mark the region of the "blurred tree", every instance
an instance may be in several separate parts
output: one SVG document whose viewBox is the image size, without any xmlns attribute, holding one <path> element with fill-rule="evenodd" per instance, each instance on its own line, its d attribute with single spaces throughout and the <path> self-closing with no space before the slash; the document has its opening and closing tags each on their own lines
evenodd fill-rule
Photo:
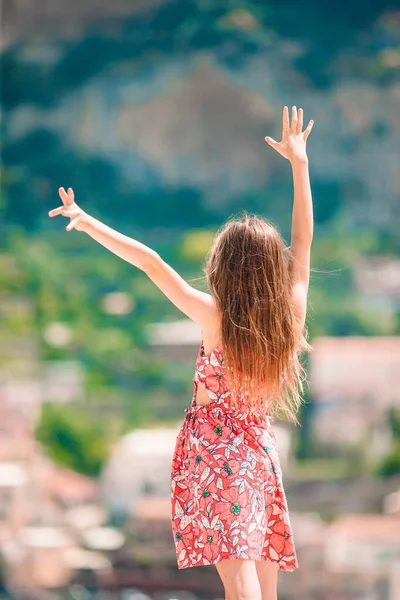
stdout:
<svg viewBox="0 0 400 600">
<path fill-rule="evenodd" d="M 319 181 L 314 178 L 312 185 L 314 199 L 323 198 L 323 202 L 315 201 L 314 204 L 314 214 L 316 225 L 331 221 L 340 209 L 341 205 L 340 203 L 341 195 L 340 185 L 338 181 L 328 181 L 330 180 Z"/>
<path fill-rule="evenodd" d="M 300 8 L 297 0 L 253 0 L 214 2 L 207 0 L 174 0 L 160 4 L 130 18 L 114 19 L 112 33 L 100 22 L 88 28 L 83 37 L 66 40 L 56 46 L 63 56 L 54 64 L 41 65 L 25 62 L 20 57 L 25 43 L 16 44 L 3 52 L 1 68 L 2 81 L 8 81 L 2 92 L 3 109 L 9 110 L 21 104 L 34 103 L 48 108 L 92 78 L 105 72 L 116 64 L 128 62 L 132 76 L 151 77 L 156 64 L 173 54 L 176 59 L 187 58 L 199 51 L 210 50 L 224 66 L 236 69 L 242 67 L 252 55 L 265 53 L 279 41 L 297 42 L 300 50 L 292 58 L 294 66 L 315 86 L 328 86 L 340 73 L 341 64 L 337 64 L 337 57 L 344 47 L 354 48 L 357 33 L 366 31 L 381 13 L 397 4 L 393 1 L 371 0 L 366 4 L 358 0 L 339 3 L 320 3 L 315 0 L 303 0 Z M 377 50 L 365 44 L 364 55 L 371 54 Z M 382 47 L 388 44 L 388 36 L 382 32 Z M 338 7 L 343 3 L 343 10 Z"/>
<path fill-rule="evenodd" d="M 37 129 L 13 142 L 9 142 L 4 149 L 3 159 L 8 168 L 14 175 L 6 187 L 7 197 L 14 200 L 6 202 L 4 212 L 6 221 L 22 224 L 27 229 L 33 229 L 47 214 L 48 210 L 60 204 L 57 192 L 59 185 L 75 188 L 80 199 L 89 198 L 95 211 L 111 206 L 116 212 L 129 205 L 129 195 L 115 194 L 115 190 L 119 183 L 116 169 L 111 163 L 93 156 L 88 156 L 70 147 L 54 132 L 44 129 Z"/>
<path fill-rule="evenodd" d="M 6 194 L 3 195 L 2 206 L 5 219 L 8 224 L 17 223 L 30 230 L 38 228 L 48 221 L 47 211 L 61 204 L 57 192 L 60 186 L 73 187 L 76 193 L 78 203 L 91 214 L 106 221 L 111 219 L 115 221 L 115 227 L 129 225 L 130 220 L 136 227 L 179 226 L 183 227 L 202 226 L 209 222 L 212 212 L 205 207 L 202 192 L 191 188 L 165 186 L 152 168 L 148 167 L 148 180 L 145 191 L 137 191 L 125 181 L 119 170 L 113 163 L 102 158 L 84 153 L 70 146 L 55 133 L 45 129 L 37 129 L 25 136 L 7 144 L 4 150 L 3 159 L 7 166 L 9 176 L 5 182 Z"/>
<path fill-rule="evenodd" d="M 201 230 L 193 230 L 188 232 L 183 235 L 179 246 L 179 251 L 180 255 L 184 260 L 198 264 L 203 261 L 212 244 L 214 233 L 209 230 Z"/>
<path fill-rule="evenodd" d="M 58 463 L 78 472 L 91 476 L 97 476 L 100 472 L 102 466 L 108 455 L 108 442 L 103 428 L 84 412 L 73 405 L 64 405 L 44 404 L 40 421 L 37 427 L 36 435 L 38 440 L 42 443 L 51 459 Z"/>
<path fill-rule="evenodd" d="M 313 438 L 312 425 L 315 407 L 313 400 L 308 390 L 303 395 L 303 401 L 298 416 L 300 427 L 297 428 L 295 432 L 295 457 L 300 460 L 309 458 L 315 456 L 315 446 Z"/>
<path fill-rule="evenodd" d="M 380 476 L 385 477 L 400 476 L 400 442 L 397 441 L 393 446 L 385 458 L 381 462 L 375 471 L 376 474 Z"/>
<path fill-rule="evenodd" d="M 392 404 L 387 413 L 387 419 L 389 428 L 392 434 L 392 444 L 388 453 L 378 465 L 375 470 L 376 474 L 385 477 L 397 476 L 400 475 L 400 409 L 396 406 Z"/>
<path fill-rule="evenodd" d="M 366 5 L 357 0 L 346 3 L 345 10 L 337 10 L 337 2 L 326 6 L 313 0 L 304 0 L 300 11 L 297 0 L 252 0 L 217 2 L 206 0 L 174 0 L 156 5 L 139 14 L 113 20 L 113 30 L 96 20 L 83 30 L 82 36 L 66 39 L 48 37 L 47 44 L 54 50 L 49 61 L 26 60 L 33 40 L 20 41 L 2 51 L 0 64 L 2 81 L 7 82 L 2 91 L 1 106 L 8 118 L 19 107 L 44 109 L 58 105 L 99 75 L 109 76 L 111 69 L 128 67 L 130 77 L 137 79 L 144 87 L 168 61 L 181 61 L 189 66 L 192 57 L 205 50 L 212 53 L 216 61 L 228 69 L 240 69 L 255 55 L 276 60 L 281 48 L 283 66 L 290 66 L 290 73 L 300 71 L 305 84 L 309 88 L 328 85 L 343 76 L 342 69 L 352 61 L 340 62 L 338 58 L 346 47 L 360 60 L 370 55 L 376 58 L 376 50 L 365 31 L 374 23 L 378 49 L 396 48 L 396 35 L 377 20 L 394 2 L 373 0 Z M 4 217 L 32 228 L 49 207 L 59 184 L 73 186 L 99 210 L 107 207 L 108 214 L 122 220 L 128 209 L 142 226 L 153 225 L 156 217 L 163 223 L 173 222 L 187 226 L 209 224 L 213 213 L 203 208 L 203 192 L 195 189 L 166 188 L 163 179 L 138 155 L 135 160 L 142 161 L 140 170 L 147 173 L 144 193 L 130 192 L 132 188 L 112 163 L 97 156 L 88 156 L 71 147 L 49 130 L 37 130 L 19 138 L 9 136 L 10 119 L 4 119 L 3 136 L 3 158 L 5 166 L 11 168 L 12 178 L 3 182 L 7 192 Z M 328 223 L 340 208 L 338 183 L 334 181 L 315 182 L 315 215 L 317 224 Z M 263 205 L 263 192 L 258 190 L 245 200 L 257 209 Z M 285 185 L 275 189 L 271 180 L 270 195 L 279 200 L 273 204 L 280 205 Z M 372 78 L 370 67 L 365 77 Z"/>
<path fill-rule="evenodd" d="M 389 425 L 392 435 L 395 440 L 400 440 L 400 408 L 393 405 L 390 408 L 388 412 L 388 421 Z"/>
</svg>

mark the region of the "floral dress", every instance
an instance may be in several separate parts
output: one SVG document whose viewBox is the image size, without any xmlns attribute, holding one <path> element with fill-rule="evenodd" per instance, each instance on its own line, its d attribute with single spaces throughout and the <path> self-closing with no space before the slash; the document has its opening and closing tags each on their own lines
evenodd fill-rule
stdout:
<svg viewBox="0 0 400 600">
<path fill-rule="evenodd" d="M 276 563 L 280 570 L 292 571 L 298 567 L 276 443 L 269 416 L 254 416 L 243 404 L 233 408 L 229 402 L 229 382 L 225 376 L 222 353 L 217 346 L 208 356 L 204 354 L 203 341 L 196 360 L 193 397 L 177 437 L 171 468 L 171 491 L 172 529 L 179 569 L 190 567 L 214 564 L 227 559 L 265 560 Z M 212 402 L 206 405 L 197 405 L 195 401 L 199 381 L 203 383 Z"/>
</svg>

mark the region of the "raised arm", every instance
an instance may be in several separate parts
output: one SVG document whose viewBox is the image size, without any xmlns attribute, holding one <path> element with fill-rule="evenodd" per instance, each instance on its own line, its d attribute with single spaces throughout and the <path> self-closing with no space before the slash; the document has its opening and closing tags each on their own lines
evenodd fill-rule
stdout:
<svg viewBox="0 0 400 600">
<path fill-rule="evenodd" d="M 50 211 L 48 216 L 53 217 L 60 214 L 70 218 L 70 222 L 66 227 L 67 232 L 73 229 L 84 232 L 106 248 L 121 258 L 145 272 L 148 276 L 171 301 L 176 306 L 190 318 L 200 325 L 202 329 L 206 328 L 215 316 L 215 305 L 211 295 L 198 290 L 192 287 L 170 266 L 162 259 L 158 253 L 140 242 L 118 232 L 89 215 L 76 204 L 73 191 L 70 187 L 67 192 L 61 187 L 58 192 L 64 205 Z"/>
<path fill-rule="evenodd" d="M 308 293 L 310 274 L 310 254 L 313 235 L 313 218 L 312 199 L 309 176 L 308 161 L 294 161 L 292 164 L 294 188 L 294 201 L 292 217 L 292 225 L 291 242 L 289 260 L 289 268 L 294 278 L 294 283 L 292 292 L 292 296 L 296 313 L 300 321 L 304 324 L 306 316 L 307 299 Z"/>
<path fill-rule="evenodd" d="M 282 142 L 277 142 L 268 136 L 264 139 L 283 156 L 289 160 L 292 167 L 294 187 L 294 200 L 292 218 L 291 243 L 289 261 L 289 270 L 293 276 L 294 282 L 292 293 L 292 297 L 296 314 L 301 323 L 305 322 L 310 273 L 310 253 L 313 235 L 313 217 L 312 196 L 309 177 L 308 160 L 306 149 L 306 142 L 314 123 L 311 120 L 303 133 L 303 110 L 299 109 L 298 114 L 296 107 L 292 107 L 292 122 L 290 126 L 288 108 L 284 106 L 283 115 Z"/>
</svg>

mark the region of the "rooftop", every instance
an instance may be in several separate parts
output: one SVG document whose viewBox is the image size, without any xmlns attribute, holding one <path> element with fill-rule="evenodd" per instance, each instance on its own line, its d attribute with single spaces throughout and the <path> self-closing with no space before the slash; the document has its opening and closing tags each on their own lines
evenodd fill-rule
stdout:
<svg viewBox="0 0 400 600">
<path fill-rule="evenodd" d="M 66 503 L 87 502 L 91 502 L 96 498 L 97 492 L 97 484 L 95 480 L 86 476 L 64 469 L 57 468 L 49 473 L 45 483 L 48 493 L 54 497 Z"/>
<path fill-rule="evenodd" d="M 395 541 L 400 545 L 400 517 L 378 514 L 350 514 L 341 516 L 332 523 L 329 528 L 329 532 L 336 533 L 342 533 L 351 536 L 353 540 L 377 541 L 381 540 L 386 541 Z"/>
</svg>

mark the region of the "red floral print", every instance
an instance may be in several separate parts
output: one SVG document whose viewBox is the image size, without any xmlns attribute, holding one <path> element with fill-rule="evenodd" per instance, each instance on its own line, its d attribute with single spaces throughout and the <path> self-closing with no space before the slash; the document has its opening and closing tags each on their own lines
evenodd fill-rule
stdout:
<svg viewBox="0 0 400 600">
<path fill-rule="evenodd" d="M 291 535 L 290 528 L 280 519 L 272 528 L 274 532 L 271 536 L 270 543 L 278 553 L 286 554 L 286 553 L 290 552 L 292 545 Z"/>
<path fill-rule="evenodd" d="M 232 459 L 227 459 L 223 462 L 222 466 L 219 470 L 220 474 L 222 478 L 234 480 L 237 476 L 239 471 L 240 471 L 241 465 L 240 461 L 238 459 L 234 459 L 230 458 Z"/>
<path fill-rule="evenodd" d="M 274 433 L 268 415 L 251 415 L 244 402 L 234 407 L 229 402 L 230 391 L 224 368 L 221 350 L 217 347 L 209 355 L 205 355 L 203 343 L 196 361 L 192 402 L 185 411 L 186 415 L 177 437 L 171 470 L 171 492 L 172 528 L 176 551 L 178 568 L 215 564 L 222 560 L 240 558 L 276 562 L 281 570 L 292 571 L 298 567 Z M 210 403 L 206 405 L 196 405 L 197 383 L 202 382 L 210 398 Z"/>
<path fill-rule="evenodd" d="M 206 364 L 203 371 L 202 371 L 200 380 L 202 381 L 207 380 L 207 388 L 211 391 L 216 394 L 223 394 L 229 391 L 229 385 L 224 375 L 223 370 L 219 367 L 215 367 L 210 364 Z"/>
<path fill-rule="evenodd" d="M 207 561 L 208 560 L 210 564 L 214 562 L 218 555 L 220 551 L 219 540 L 219 536 L 218 532 L 214 529 L 206 528 L 203 537 L 204 543 L 204 547 L 203 554 Z"/>
</svg>

